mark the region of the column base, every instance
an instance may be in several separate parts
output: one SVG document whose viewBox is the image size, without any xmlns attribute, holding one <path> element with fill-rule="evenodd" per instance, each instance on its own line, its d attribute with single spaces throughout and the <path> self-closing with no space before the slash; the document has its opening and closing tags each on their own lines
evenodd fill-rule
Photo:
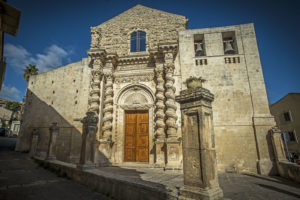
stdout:
<svg viewBox="0 0 300 200">
<path fill-rule="evenodd" d="M 190 200 L 194 199 L 209 200 L 219 200 L 224 199 L 223 197 L 223 193 L 222 189 L 218 187 L 210 189 L 204 189 L 199 187 L 187 186 L 182 186 L 184 187 L 180 188 L 179 195 L 179 200 Z"/>
<path fill-rule="evenodd" d="M 157 167 L 165 167 L 166 160 L 165 157 L 166 159 L 165 153 L 166 155 L 165 151 L 166 153 L 165 148 L 166 150 L 165 146 L 165 142 L 163 141 L 156 141 L 155 144 L 155 162 L 154 166 Z"/>
<path fill-rule="evenodd" d="M 276 173 L 276 163 L 271 161 L 270 159 L 262 159 L 260 160 L 259 160 L 257 164 L 258 166 L 258 173 L 262 175 L 275 175 Z"/>
<path fill-rule="evenodd" d="M 97 153 L 97 158 L 98 156 L 97 160 L 99 164 L 99 166 L 109 166 L 111 165 L 110 158 L 111 160 L 112 151 L 112 147 L 114 143 L 110 141 L 100 141 L 99 151 Z"/>
<path fill-rule="evenodd" d="M 182 168 L 180 157 L 180 143 L 182 142 L 176 141 L 167 141 L 165 142 L 166 156 L 166 161 L 165 170 L 181 170 Z"/>
</svg>

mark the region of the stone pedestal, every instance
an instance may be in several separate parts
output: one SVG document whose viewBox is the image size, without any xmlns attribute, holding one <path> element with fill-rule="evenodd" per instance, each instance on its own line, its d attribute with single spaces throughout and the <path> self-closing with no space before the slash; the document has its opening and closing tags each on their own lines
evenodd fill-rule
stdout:
<svg viewBox="0 0 300 200">
<path fill-rule="evenodd" d="M 99 151 L 100 150 L 99 154 L 101 154 L 102 155 L 98 155 L 98 160 L 99 166 L 109 166 L 110 164 L 109 158 L 110 159 L 112 154 L 112 150 L 113 142 L 111 141 L 100 141 Z"/>
<path fill-rule="evenodd" d="M 184 181 L 184 186 L 180 190 L 180 199 L 223 199 L 223 193 L 219 186 L 218 179 L 215 147 L 214 140 L 214 132 L 212 116 L 212 108 L 211 103 L 215 97 L 209 91 L 201 87 L 201 82 L 199 86 L 185 90 L 180 92 L 180 95 L 175 98 L 181 104 L 181 108 L 183 124 L 183 159 Z M 201 81 L 201 79 L 193 79 Z"/>
<path fill-rule="evenodd" d="M 155 166 L 158 167 L 165 167 L 165 162 L 166 164 L 165 157 L 165 145 L 164 141 L 159 141 L 159 140 L 155 142 Z"/>
<path fill-rule="evenodd" d="M 56 159 L 56 142 L 59 131 L 59 126 L 58 128 L 57 123 L 52 123 L 52 124 L 49 129 L 50 134 L 49 145 L 48 144 L 47 158 L 45 159 L 52 160 Z"/>
<path fill-rule="evenodd" d="M 97 161 L 97 154 L 99 143 L 96 139 L 97 128 L 98 118 L 94 112 L 87 112 L 86 115 L 81 121 L 83 124 L 82 144 L 80 158 L 80 162 L 78 166 L 78 168 L 87 168 L 96 167 L 98 166 Z"/>
<path fill-rule="evenodd" d="M 166 164 L 165 169 L 168 170 L 176 169 L 180 169 L 181 167 L 179 160 L 180 150 L 179 151 L 180 146 L 180 142 L 176 140 L 168 140 L 165 142 L 166 156 Z"/>
</svg>

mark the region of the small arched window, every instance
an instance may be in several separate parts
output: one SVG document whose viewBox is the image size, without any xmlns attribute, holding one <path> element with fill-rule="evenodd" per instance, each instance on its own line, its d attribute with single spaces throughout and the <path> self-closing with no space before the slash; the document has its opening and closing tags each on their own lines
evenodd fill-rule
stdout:
<svg viewBox="0 0 300 200">
<path fill-rule="evenodd" d="M 131 34 L 131 52 L 137 52 L 146 51 L 146 33 L 142 31 L 136 31 Z"/>
</svg>

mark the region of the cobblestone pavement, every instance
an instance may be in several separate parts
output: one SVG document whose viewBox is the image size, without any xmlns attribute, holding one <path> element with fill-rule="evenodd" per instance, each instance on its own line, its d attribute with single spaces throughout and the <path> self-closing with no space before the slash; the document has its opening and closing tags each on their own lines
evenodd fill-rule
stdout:
<svg viewBox="0 0 300 200">
<path fill-rule="evenodd" d="M 38 167 L 26 153 L 20 153 L 12 151 L 16 142 L 16 138 L 10 138 L 0 137 L 0 200 L 97 200 L 108 200 L 109 198 L 93 191 L 86 187 L 64 178 L 62 178 L 40 167 Z"/>
<path fill-rule="evenodd" d="M 66 200 L 70 199 L 75 200 L 83 199 L 92 200 L 94 199 L 107 200 L 108 198 L 70 180 L 58 177 L 54 174 L 39 167 L 29 158 L 28 154 L 15 152 L 11 151 L 17 139 L 5 138 L 0 137 L 0 200 L 43 200 L 62 199 Z M 300 185 L 279 177 L 271 177 L 249 174 L 221 173 L 219 176 L 220 185 L 223 190 L 225 198 L 236 200 L 291 200 L 300 199 Z M 182 186 L 183 182 L 183 176 L 181 172 L 164 171 L 161 169 L 145 167 L 147 165 L 141 165 L 137 167 L 133 165 L 126 165 L 128 166 L 108 167 L 94 170 L 103 173 L 111 174 L 113 176 L 121 176 L 136 182 L 145 182 L 153 184 L 159 184 L 173 189 Z"/>
</svg>

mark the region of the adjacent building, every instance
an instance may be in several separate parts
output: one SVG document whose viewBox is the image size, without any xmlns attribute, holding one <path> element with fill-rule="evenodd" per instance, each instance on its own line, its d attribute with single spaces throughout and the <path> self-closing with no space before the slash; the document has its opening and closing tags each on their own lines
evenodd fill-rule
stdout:
<svg viewBox="0 0 300 200">
<path fill-rule="evenodd" d="M 195 29 L 191 30 L 187 29 L 188 20 L 185 16 L 169 13 L 141 5 L 138 5 L 97 26 L 91 28 L 91 46 L 87 53 L 88 57 L 82 60 L 30 78 L 27 89 L 25 111 L 19 139 L 16 150 L 25 151 L 30 149 L 33 132 L 39 135 L 37 150 L 40 156 L 45 156 L 49 142 L 49 125 L 56 122 L 60 130 L 57 138 L 56 159 L 67 162 L 78 163 L 81 148 L 82 132 L 81 120 L 87 111 L 95 113 L 99 117 L 97 137 L 99 145 L 99 164 L 105 160 L 113 165 L 121 165 L 128 162 L 143 163 L 158 167 L 164 167 L 171 163 L 179 169 L 182 165 L 182 122 L 179 104 L 175 100 L 175 96 L 187 87 L 185 81 L 191 77 L 200 77 L 205 80 L 202 86 L 214 93 L 213 112 L 213 127 L 218 166 L 219 170 L 241 171 L 268 174 L 274 170 L 274 159 L 268 130 L 276 124 L 270 113 L 254 28 L 254 24 L 246 24 L 222 27 Z M 156 148 L 158 144 L 166 144 L 160 148 Z"/>
<path fill-rule="evenodd" d="M 270 109 L 272 114 L 275 118 L 276 122 L 278 126 L 284 134 L 284 139 L 287 146 L 286 145 L 287 149 L 290 153 L 296 153 L 297 151 L 300 152 L 300 145 L 299 141 L 300 137 L 300 93 L 288 93 L 288 94 L 276 102 L 270 105 Z"/>
</svg>

